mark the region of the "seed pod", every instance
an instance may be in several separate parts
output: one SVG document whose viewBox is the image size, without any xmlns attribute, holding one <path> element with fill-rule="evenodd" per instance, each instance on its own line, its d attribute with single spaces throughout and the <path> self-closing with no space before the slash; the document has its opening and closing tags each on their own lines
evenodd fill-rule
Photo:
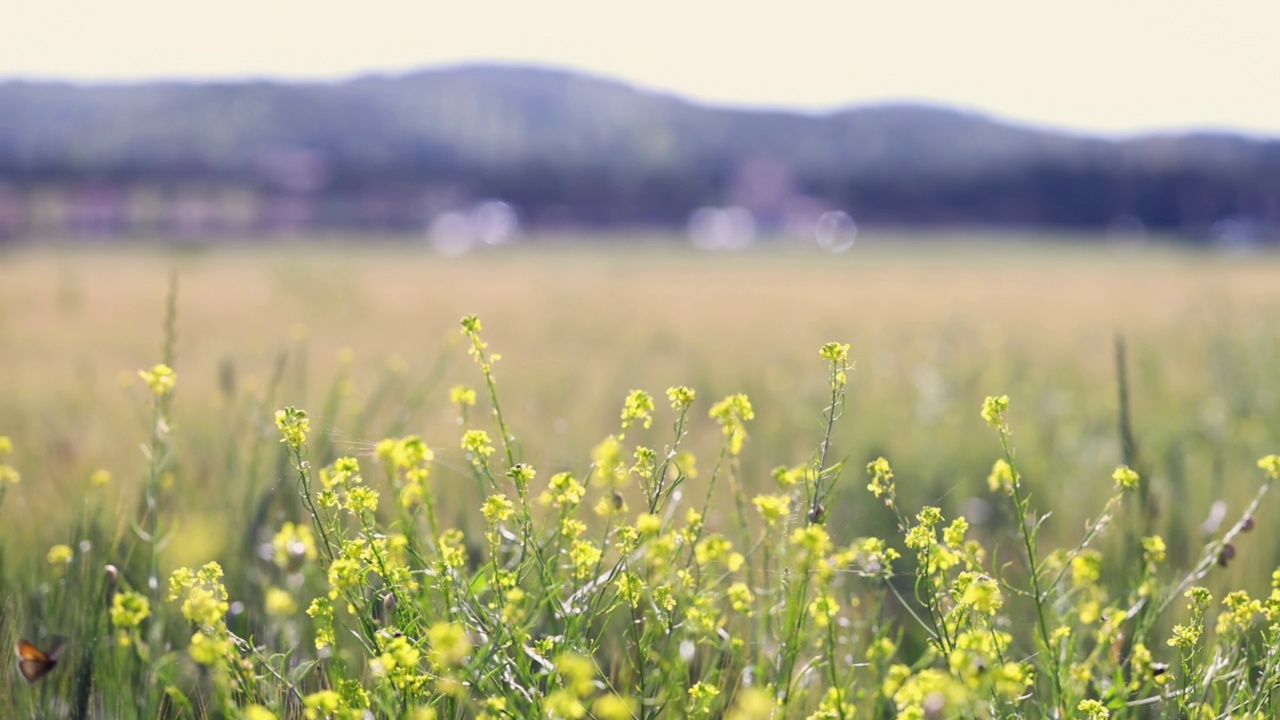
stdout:
<svg viewBox="0 0 1280 720">
<path fill-rule="evenodd" d="M 1233 544 L 1227 543 L 1222 548 L 1219 554 L 1217 561 L 1220 566 L 1225 568 L 1236 555 L 1236 550 Z"/>
<path fill-rule="evenodd" d="M 296 573 L 301 570 L 307 557 L 307 547 L 305 543 L 298 539 L 293 539 L 286 544 L 286 570 L 290 573 Z"/>
<path fill-rule="evenodd" d="M 119 582 L 119 572 L 115 565 L 107 564 L 104 568 L 104 577 L 105 585 L 103 595 L 105 604 L 109 607 L 112 603 L 115 591 Z"/>
</svg>

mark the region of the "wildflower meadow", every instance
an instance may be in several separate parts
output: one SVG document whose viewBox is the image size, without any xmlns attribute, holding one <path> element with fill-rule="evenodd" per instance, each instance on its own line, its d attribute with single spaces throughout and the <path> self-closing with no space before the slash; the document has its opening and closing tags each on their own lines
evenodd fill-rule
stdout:
<svg viewBox="0 0 1280 720">
<path fill-rule="evenodd" d="M 448 286 L 416 321 L 412 286 L 395 279 L 409 261 L 377 248 L 373 265 L 148 255 L 96 258 L 128 272 L 93 278 L 82 255 L 41 252 L 3 259 L 10 290 L 0 320 L 11 375 L 0 415 L 0 635 L 15 657 L 0 686 L 5 718 L 437 719 L 870 718 L 1273 718 L 1280 711 L 1280 547 L 1272 486 L 1280 477 L 1280 332 L 1275 259 L 1242 264 L 1159 253 L 1101 259 L 1058 249 L 1051 257 L 983 250 L 991 264 L 870 251 L 862 266 L 781 254 L 722 258 L 562 254 L 547 285 L 553 269 L 529 258 L 462 258 L 422 274 Z M 336 336 L 417 338 L 386 356 Z M 931 292 L 905 280 L 919 266 L 950 280 Z M 125 299 L 124 277 L 152 311 L 144 323 Z M 51 289 L 21 284 L 34 268 L 61 278 Z M 1091 283 L 1131 305 L 1092 306 Z"/>
</svg>

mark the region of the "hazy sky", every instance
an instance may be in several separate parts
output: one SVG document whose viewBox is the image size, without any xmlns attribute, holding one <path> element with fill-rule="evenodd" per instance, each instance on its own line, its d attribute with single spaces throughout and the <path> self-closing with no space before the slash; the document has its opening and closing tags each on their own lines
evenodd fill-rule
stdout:
<svg viewBox="0 0 1280 720">
<path fill-rule="evenodd" d="M 688 0 L 522 0 L 518 2 L 362 0 L 338 3 L 286 0 L 44 0 L 11 6 L 0 24 L 0 77 L 99 79 L 276 77 L 322 79 L 476 61 L 525 62 L 581 69 L 708 102 L 821 110 L 882 100 L 921 100 L 957 104 L 1014 119 L 1087 130 L 1121 131 L 1210 127 L 1280 134 L 1280 0 L 1165 0 L 1158 2 L 1119 0 L 944 0 L 933 2 L 890 0 L 731 2 Z"/>
</svg>

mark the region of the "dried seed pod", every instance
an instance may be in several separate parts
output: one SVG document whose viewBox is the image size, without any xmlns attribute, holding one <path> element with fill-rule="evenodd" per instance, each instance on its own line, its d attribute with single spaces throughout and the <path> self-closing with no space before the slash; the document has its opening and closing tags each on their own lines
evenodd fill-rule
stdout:
<svg viewBox="0 0 1280 720">
<path fill-rule="evenodd" d="M 1222 548 L 1219 554 L 1217 561 L 1220 566 L 1225 568 L 1236 555 L 1236 550 L 1233 544 L 1227 543 Z"/>
</svg>

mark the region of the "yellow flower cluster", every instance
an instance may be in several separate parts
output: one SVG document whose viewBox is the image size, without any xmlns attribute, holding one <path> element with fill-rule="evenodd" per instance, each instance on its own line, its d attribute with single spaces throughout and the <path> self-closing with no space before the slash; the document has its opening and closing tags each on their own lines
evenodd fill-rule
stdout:
<svg viewBox="0 0 1280 720">
<path fill-rule="evenodd" d="M 981 412 L 981 417 L 990 425 L 994 427 L 1002 427 L 1004 420 L 1004 415 L 1007 411 L 1009 406 L 1009 398 L 1006 394 L 999 396 L 988 396 L 984 400 Z"/>
<path fill-rule="evenodd" d="M 751 500 L 769 527 L 773 527 L 790 514 L 791 497 L 786 495 L 760 495 Z"/>
<path fill-rule="evenodd" d="M 300 571 L 305 561 L 317 559 L 317 550 L 310 526 L 304 525 L 296 525 L 291 522 L 285 522 L 272 539 L 273 560 L 278 567 L 292 573 Z"/>
<path fill-rule="evenodd" d="M 559 686 L 546 695 L 544 709 L 548 717 L 575 720 L 586 717 L 589 706 L 599 720 L 621 720 L 632 717 L 638 705 L 634 700 L 612 693 L 603 693 L 593 699 L 599 685 L 596 680 L 597 671 L 594 661 L 579 654 L 570 652 L 562 654 L 555 659 L 555 669 Z"/>
<path fill-rule="evenodd" d="M 1272 480 L 1280 479 L 1280 455 L 1274 454 L 1270 454 L 1260 459 L 1257 464 L 1259 468 L 1263 470 L 1267 477 Z"/>
<path fill-rule="evenodd" d="M 830 361 L 832 365 L 832 383 L 833 389 L 841 387 L 847 384 L 847 370 L 852 367 L 848 362 L 848 353 L 851 345 L 832 342 L 828 342 L 821 347 L 819 353 L 821 357 Z"/>
<path fill-rule="evenodd" d="M 292 407 L 286 407 L 285 409 L 276 411 L 275 416 L 275 422 L 282 435 L 281 442 L 288 445 L 296 451 L 300 449 L 305 442 L 310 429 L 309 420 L 305 411 Z"/>
<path fill-rule="evenodd" d="M 624 486 L 629 476 L 629 471 L 625 464 L 621 442 L 617 436 L 609 435 L 594 447 L 591 452 L 591 456 L 595 471 L 595 475 L 601 479 L 608 488 L 615 489 Z"/>
<path fill-rule="evenodd" d="M 715 702 L 720 694 L 719 688 L 705 682 L 697 682 L 688 689 L 689 703 L 686 715 L 690 719 L 710 717 L 715 709 Z"/>
<path fill-rule="evenodd" d="M 987 481 L 989 488 L 992 492 L 1002 492 L 1006 494 L 1012 494 L 1015 485 L 1018 479 L 1015 478 L 1014 471 L 1010 464 L 1003 458 L 996 460 L 990 473 L 988 476 Z"/>
<path fill-rule="evenodd" d="M 580 504 L 584 497 L 586 491 L 585 487 L 568 472 L 562 472 L 550 477 L 549 486 L 540 498 L 540 502 L 545 505 L 551 505 L 560 509 L 571 509 Z"/>
<path fill-rule="evenodd" d="M 894 474 L 888 461 L 884 457 L 880 457 L 868 464 L 867 471 L 872 478 L 871 482 L 867 485 L 867 489 L 877 498 L 885 497 L 885 504 L 892 508 L 896 491 L 893 481 Z"/>
<path fill-rule="evenodd" d="M 458 385 L 450 388 L 450 402 L 456 405 L 460 408 L 475 406 L 477 399 L 476 393 L 474 389 L 463 385 Z"/>
<path fill-rule="evenodd" d="M 334 614 L 333 608 L 328 599 L 324 597 L 313 599 L 306 612 L 312 618 L 315 629 L 315 646 L 319 651 L 331 646 L 335 641 L 333 622 Z"/>
<path fill-rule="evenodd" d="M 808 472 L 808 467 L 804 465 L 789 468 L 785 466 L 778 466 L 772 471 L 771 475 L 780 488 L 785 489 L 804 481 Z"/>
<path fill-rule="evenodd" d="M 488 344 L 481 339 L 480 334 L 482 327 L 478 318 L 472 314 L 461 319 L 461 331 L 464 337 L 471 341 L 471 347 L 468 348 L 468 352 L 480 366 L 483 373 L 491 384 L 495 381 L 492 376 L 492 365 L 502 358 L 497 354 L 485 354 Z"/>
<path fill-rule="evenodd" d="M 1112 476 L 1119 489 L 1127 491 L 1132 490 L 1136 488 L 1139 482 L 1139 477 L 1137 473 L 1128 466 L 1122 465 L 1116 468 Z"/>
<path fill-rule="evenodd" d="M 1169 646 L 1181 648 L 1186 651 L 1194 647 L 1199 641 L 1204 625 L 1204 616 L 1207 609 L 1212 600 L 1212 595 L 1208 589 L 1197 586 L 1189 589 L 1184 594 L 1190 601 L 1189 606 L 1191 615 L 1188 623 L 1175 625 L 1172 631 L 1172 637 L 1167 641 Z"/>
<path fill-rule="evenodd" d="M 230 658 L 233 649 L 225 622 L 225 617 L 229 607 L 226 590 L 222 583 L 223 571 L 218 563 L 210 562 L 197 571 L 184 567 L 174 571 L 169 580 L 169 591 L 167 599 L 171 602 L 181 600 L 181 614 L 198 629 L 192 637 L 188 652 L 194 661 L 203 665 L 211 665 L 221 659 Z"/>
<path fill-rule="evenodd" d="M 482 513 L 488 523 L 493 524 L 509 519 L 514 513 L 514 506 L 510 499 L 504 494 L 499 493 L 488 497 L 482 507 Z"/>
<path fill-rule="evenodd" d="M 429 492 L 426 482 L 430 475 L 431 465 L 436 456 L 419 435 L 410 435 L 397 439 L 384 439 L 378 443 L 375 453 L 390 477 L 398 479 L 399 502 L 403 508 L 410 509 L 424 500 Z"/>
<path fill-rule="evenodd" d="M 119 629 L 127 629 L 137 627 L 143 621 L 150 616 L 150 603 L 146 597 L 136 592 L 121 592 L 114 595 L 110 612 L 110 618 L 113 625 Z"/>
<path fill-rule="evenodd" d="M 46 555 L 46 560 L 50 565 L 57 566 L 64 566 L 70 563 L 74 557 L 74 551 L 69 545 L 63 544 L 56 544 L 51 546 Z"/>
<path fill-rule="evenodd" d="M 753 409 L 749 399 L 746 394 L 739 393 L 729 396 L 712 406 L 708 415 L 721 426 L 723 435 L 727 439 L 729 452 L 733 455 L 739 454 L 746 438 L 745 423 L 755 418 Z"/>
<path fill-rule="evenodd" d="M 1252 599 L 1246 591 L 1234 591 L 1227 594 L 1222 601 L 1225 610 L 1219 614 L 1216 627 L 1216 633 L 1220 636 L 1238 638 L 1250 629 L 1254 618 L 1263 612 L 1262 602 L 1256 599 Z"/>
<path fill-rule="evenodd" d="M 298 608 L 296 600 L 288 591 L 277 587 L 270 587 L 265 591 L 264 602 L 264 608 L 268 615 L 283 617 L 291 616 L 296 613 Z"/>
<path fill-rule="evenodd" d="M 666 394 L 671 406 L 672 410 L 677 413 L 682 413 L 688 409 L 692 404 L 696 397 L 696 393 L 693 389 L 683 386 L 674 386 L 667 389 Z"/>
<path fill-rule="evenodd" d="M 573 542 L 569 550 L 569 554 L 574 567 L 574 576 L 579 579 L 585 579 L 593 573 L 602 556 L 602 550 L 590 541 L 580 539 Z"/>
<path fill-rule="evenodd" d="M 17 484 L 21 481 L 21 477 L 17 470 L 10 465 L 0 462 L 0 492 L 2 492 L 3 486 L 7 484 Z M 13 450 L 12 442 L 8 436 L 0 436 L 0 459 L 11 454 Z"/>
<path fill-rule="evenodd" d="M 469 430 L 464 433 L 461 443 L 461 448 L 469 452 L 473 463 L 482 463 L 495 451 L 488 433 L 482 430 Z"/>
<path fill-rule="evenodd" d="M 635 422 L 640 422 L 645 429 L 651 428 L 652 422 L 652 414 L 655 406 L 651 395 L 643 390 L 631 390 L 625 399 L 621 415 L 621 428 L 624 432 Z"/>
<path fill-rule="evenodd" d="M 168 366 L 164 364 L 157 364 L 149 370 L 138 370 L 138 375 L 156 397 L 162 397 L 168 395 L 176 385 L 176 373 Z"/>
</svg>

